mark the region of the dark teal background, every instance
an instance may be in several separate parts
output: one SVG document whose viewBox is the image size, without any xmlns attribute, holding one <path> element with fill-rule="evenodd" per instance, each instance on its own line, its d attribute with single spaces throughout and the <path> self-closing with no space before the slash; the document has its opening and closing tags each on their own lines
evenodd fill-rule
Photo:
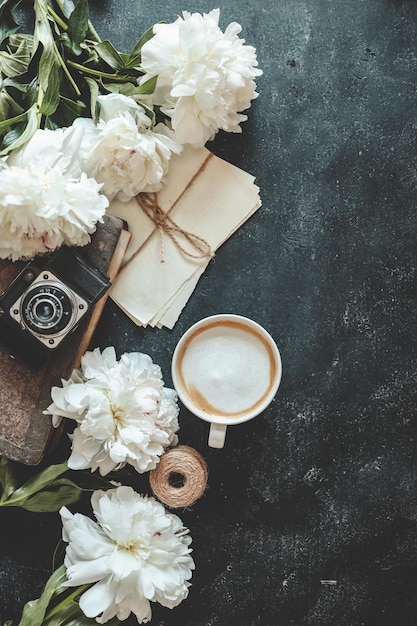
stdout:
<svg viewBox="0 0 417 626">
<path fill-rule="evenodd" d="M 413 0 L 230 0 L 218 3 L 173 1 L 97 0 L 91 3 L 91 18 L 102 38 L 109 38 L 120 51 L 128 51 L 145 30 L 158 20 L 173 21 L 182 10 L 206 12 L 220 5 L 222 28 L 235 19 L 243 26 L 242 38 L 257 48 L 259 64 L 265 75 L 257 80 L 260 95 L 251 108 L 241 136 L 222 133 L 208 147 L 218 155 L 256 176 L 264 206 L 217 252 L 173 330 L 138 329 L 109 301 L 91 347 L 114 345 L 119 353 L 137 350 L 147 353 L 161 366 L 167 387 L 171 385 L 170 362 L 176 343 L 187 328 L 204 316 L 227 312 L 247 315 L 265 326 L 279 345 L 283 361 L 283 380 L 275 401 L 258 420 L 229 429 L 224 450 L 207 448 L 207 425 L 181 409 L 179 442 L 196 447 L 206 458 L 210 473 L 207 494 L 189 509 L 177 511 L 192 534 L 196 567 L 189 598 L 173 611 L 155 605 L 152 624 L 170 626 L 414 626 L 417 622 L 416 277 L 417 95 L 417 3 Z M 38 596 L 50 572 L 52 553 L 62 530 L 57 516 L 2 510 L 0 516 L 0 617 L 17 619 L 25 601 Z M 146 475 L 135 482 L 136 489 L 150 491 Z"/>
</svg>

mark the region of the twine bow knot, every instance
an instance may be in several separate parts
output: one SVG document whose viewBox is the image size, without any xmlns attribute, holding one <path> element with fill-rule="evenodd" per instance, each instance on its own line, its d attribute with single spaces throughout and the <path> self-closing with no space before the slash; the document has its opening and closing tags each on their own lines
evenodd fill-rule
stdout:
<svg viewBox="0 0 417 626">
<path fill-rule="evenodd" d="M 157 193 L 153 192 L 144 192 L 137 195 L 136 199 L 140 207 L 159 230 L 161 243 L 161 262 L 165 262 L 165 254 L 164 235 L 169 236 L 178 249 L 186 256 L 196 259 L 200 259 L 206 257 L 212 258 L 214 255 L 208 242 L 204 239 L 195 234 L 185 230 L 176 223 L 169 214 L 159 206 Z M 188 243 L 189 249 L 185 247 L 181 240 Z"/>
</svg>

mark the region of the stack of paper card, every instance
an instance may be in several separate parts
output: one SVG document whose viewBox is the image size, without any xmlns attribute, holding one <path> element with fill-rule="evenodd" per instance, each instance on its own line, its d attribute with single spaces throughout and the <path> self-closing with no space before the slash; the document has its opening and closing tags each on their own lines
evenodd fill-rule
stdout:
<svg viewBox="0 0 417 626">
<path fill-rule="evenodd" d="M 113 201 L 109 212 L 126 220 L 132 236 L 122 268 L 110 293 L 111 297 L 137 325 L 173 328 L 182 310 L 195 288 L 199 279 L 210 261 L 210 256 L 195 258 L 184 252 L 187 242 L 182 242 L 180 232 L 176 241 L 166 234 L 147 216 L 135 198 L 128 202 Z M 197 149 L 186 147 L 181 155 L 172 158 L 166 184 L 158 194 L 158 204 L 183 232 L 193 234 L 208 243 L 213 253 L 260 207 L 259 189 L 254 183 L 254 177 L 214 155 L 205 148 Z"/>
</svg>

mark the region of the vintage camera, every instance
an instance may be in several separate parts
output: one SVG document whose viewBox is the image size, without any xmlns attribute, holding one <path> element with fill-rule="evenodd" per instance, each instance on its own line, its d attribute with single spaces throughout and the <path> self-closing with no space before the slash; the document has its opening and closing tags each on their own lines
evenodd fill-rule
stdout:
<svg viewBox="0 0 417 626">
<path fill-rule="evenodd" d="M 107 291 L 111 284 L 107 277 L 98 270 L 87 263 L 80 254 L 73 249 L 64 246 L 47 258 L 39 258 L 27 264 L 17 277 L 0 296 L 0 339 L 12 355 L 16 356 L 35 369 L 39 369 L 46 359 L 75 329 L 97 301 Z"/>
</svg>

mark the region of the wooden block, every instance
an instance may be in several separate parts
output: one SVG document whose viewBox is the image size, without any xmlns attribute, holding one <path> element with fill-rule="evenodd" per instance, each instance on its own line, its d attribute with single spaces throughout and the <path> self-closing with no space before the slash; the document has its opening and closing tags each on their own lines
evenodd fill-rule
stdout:
<svg viewBox="0 0 417 626">
<path fill-rule="evenodd" d="M 73 369 L 78 366 L 82 355 L 87 349 L 107 298 L 106 293 L 96 304 L 91 312 L 52 357 L 48 363 L 38 371 L 34 372 L 14 358 L 0 345 L 0 455 L 28 465 L 37 465 L 59 436 L 61 430 L 52 428 L 51 417 L 42 413 L 51 403 L 50 391 L 53 385 L 61 385 L 61 378 L 68 379 Z M 122 219 L 106 215 L 103 223 L 99 224 L 89 245 L 78 249 L 79 253 L 91 264 L 106 273 L 112 281 L 116 276 L 125 253 L 130 236 Z M 0 260 L 0 291 L 4 290 L 23 268 L 25 263 Z"/>
</svg>

